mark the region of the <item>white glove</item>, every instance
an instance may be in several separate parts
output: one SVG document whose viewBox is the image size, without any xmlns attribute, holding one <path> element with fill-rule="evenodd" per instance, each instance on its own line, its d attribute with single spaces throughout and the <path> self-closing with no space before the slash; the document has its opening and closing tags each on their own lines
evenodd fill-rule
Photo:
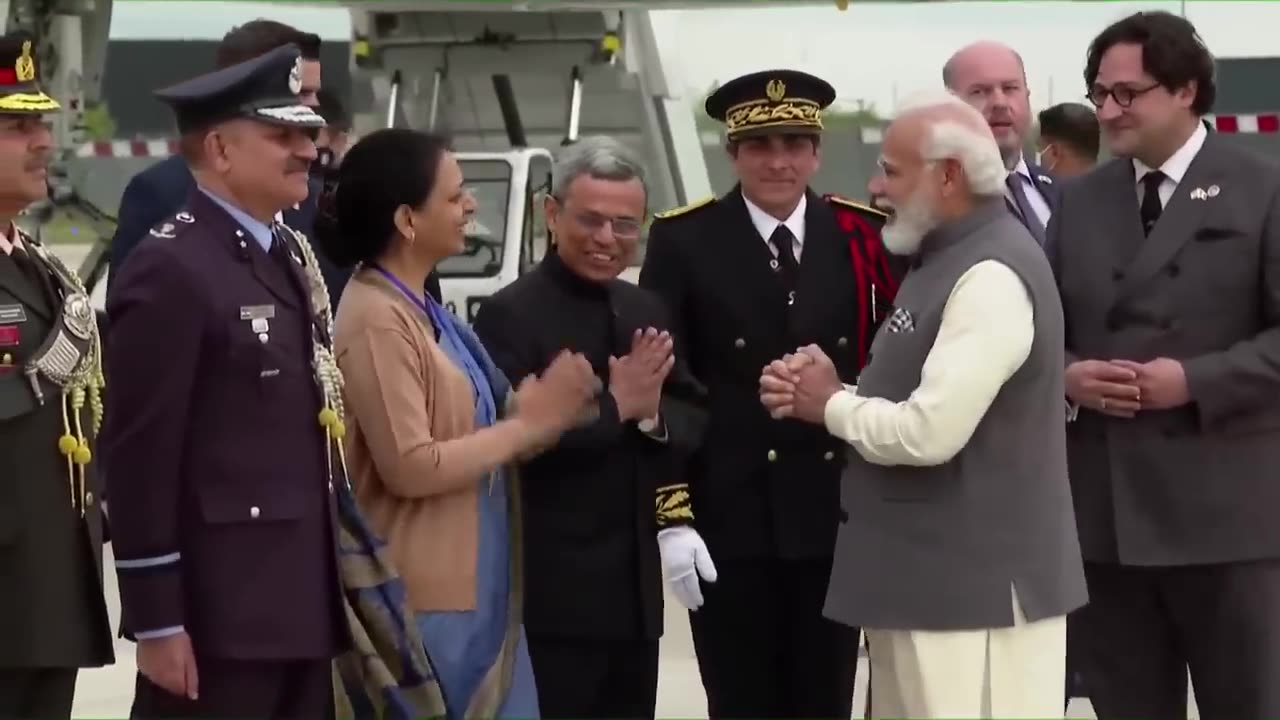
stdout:
<svg viewBox="0 0 1280 720">
<path fill-rule="evenodd" d="M 684 607 L 692 611 L 699 609 L 704 602 L 698 578 L 710 583 L 717 580 L 717 571 L 705 543 L 696 530 L 686 525 L 662 529 L 657 535 L 661 559 L 665 576 L 672 592 Z"/>
</svg>

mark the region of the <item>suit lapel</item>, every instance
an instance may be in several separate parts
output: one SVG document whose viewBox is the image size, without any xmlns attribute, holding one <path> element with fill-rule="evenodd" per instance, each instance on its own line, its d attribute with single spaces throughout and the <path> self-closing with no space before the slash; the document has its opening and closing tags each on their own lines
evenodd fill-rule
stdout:
<svg viewBox="0 0 1280 720">
<path fill-rule="evenodd" d="M 1132 163 L 1126 159 L 1117 159 L 1097 171 L 1101 178 L 1088 202 L 1094 216 L 1099 219 L 1095 226 L 1106 230 L 1110 239 L 1106 249 L 1108 265 L 1105 272 L 1110 274 L 1113 269 L 1126 269 L 1145 240 L 1139 215 Z M 1105 286 L 1110 289 L 1117 286 L 1108 278 Z"/>
<path fill-rule="evenodd" d="M 846 274 L 853 272 L 840 246 L 841 233 L 833 215 L 822 198 L 810 191 L 808 195 L 805 217 L 805 238 L 800 264 L 796 305 L 793 316 L 800 322 L 807 318 L 822 316 L 821 305 L 833 301 L 823 289 L 833 271 Z"/>
<path fill-rule="evenodd" d="M 732 265 L 736 275 L 739 271 L 742 276 L 734 278 L 734 283 L 747 288 L 755 288 L 762 301 L 772 304 L 785 303 L 785 292 L 784 287 L 776 269 L 776 260 L 766 243 L 766 239 L 761 237 L 752 221 L 739 186 L 735 186 L 720 204 L 725 215 L 724 232 L 720 236 L 723 247 L 722 257 L 738 259 Z"/>
<path fill-rule="evenodd" d="M 303 264 L 305 260 L 295 240 L 287 230 L 282 229 L 277 231 L 280 240 L 284 245 L 289 259 L 287 263 L 290 280 L 305 302 L 303 306 L 314 330 L 327 346 L 331 340 L 328 335 L 328 328 L 322 316 L 322 310 L 312 301 L 311 284 L 308 278 Z"/>
<path fill-rule="evenodd" d="M 1049 207 L 1052 212 L 1056 207 L 1057 203 L 1058 189 L 1056 184 L 1048 173 L 1046 173 L 1042 167 L 1032 162 L 1028 161 L 1027 166 L 1034 186 Z"/>
<path fill-rule="evenodd" d="M 291 283 L 285 272 L 268 254 L 259 247 L 252 249 L 250 262 L 253 273 L 256 279 L 284 304 L 296 309 L 299 305 L 297 291 L 291 287 Z M 254 242 L 251 237 L 248 242 Z"/>
<path fill-rule="evenodd" d="M 53 296 L 48 293 L 51 288 L 41 288 L 24 272 L 11 257 L 0 258 L 0 286 L 31 311 L 48 321 L 52 321 L 54 309 Z M 33 258 L 31 262 L 39 262 Z"/>
<path fill-rule="evenodd" d="M 1218 162 L 1215 140 L 1211 135 L 1196 155 L 1186 173 L 1175 189 L 1155 226 L 1132 260 L 1118 289 L 1118 299 L 1122 299 L 1136 290 L 1164 267 L 1201 226 L 1204 213 L 1210 204 L 1204 199 L 1191 198 L 1193 189 L 1220 184 L 1224 169 Z M 1136 179 L 1129 187 L 1129 196 L 1137 203 Z"/>
<path fill-rule="evenodd" d="M 213 233 L 227 238 L 233 245 L 233 250 L 249 263 L 254 277 L 278 299 L 287 306 L 298 309 L 300 300 L 297 290 L 293 288 L 285 270 L 258 246 L 256 239 L 219 205 L 197 188 L 191 194 L 188 204 L 193 215 L 206 222 L 217 222 L 220 226 Z"/>
</svg>

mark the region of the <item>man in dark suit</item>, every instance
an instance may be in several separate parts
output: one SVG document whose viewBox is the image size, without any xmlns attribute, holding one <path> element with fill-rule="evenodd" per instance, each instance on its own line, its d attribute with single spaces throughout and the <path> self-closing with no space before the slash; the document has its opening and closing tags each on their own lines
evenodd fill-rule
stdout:
<svg viewBox="0 0 1280 720">
<path fill-rule="evenodd" d="M 1014 50 L 1000 43 L 982 41 L 967 46 L 956 52 L 943 67 L 943 82 L 949 90 L 983 113 L 1000 149 L 1008 171 L 1006 182 L 1006 203 L 1011 211 L 1025 226 L 1040 245 L 1044 245 L 1046 229 L 1056 197 L 1056 187 L 1051 176 L 1035 163 L 1025 159 L 1024 149 L 1028 143 L 1031 123 L 1029 92 L 1023 61 Z"/>
<path fill-rule="evenodd" d="M 106 666 L 115 660 L 102 582 L 103 517 L 98 503 L 101 493 L 90 440 L 96 434 L 101 412 L 100 338 L 84 287 L 76 275 L 40 244 L 18 231 L 12 220 L 28 205 L 46 197 L 46 169 L 54 145 L 45 117 L 61 106 L 40 89 L 31 36 L 18 32 L 0 38 L 0 236 L 0 459 L 0 587 L 0 718 L 69 718 L 79 668 Z"/>
<path fill-rule="evenodd" d="M 694 530 L 682 459 L 699 442 L 704 421 L 700 387 L 675 355 L 661 298 L 620 279 L 638 243 L 645 215 L 646 193 L 640 164 L 624 146 L 610 138 L 588 138 L 565 149 L 556 162 L 546 213 L 556 248 L 533 270 L 485 301 L 474 326 L 499 367 L 512 379 L 541 373 L 564 348 L 585 354 L 606 388 L 595 423 L 572 432 L 524 467 L 526 589 L 525 622 L 542 715 L 549 718 L 653 718 L 656 705 L 659 639 L 663 628 L 662 566 L 666 566 L 675 595 L 692 610 L 702 604 L 698 580 L 715 580 L 714 566 L 698 533 Z"/>
<path fill-rule="evenodd" d="M 1211 110 L 1215 95 L 1213 58 L 1187 20 L 1166 12 L 1144 12 L 1123 19 L 1104 30 L 1089 47 L 1084 76 L 1114 159 L 1065 187 L 1048 239 L 1066 319 L 1066 390 L 1077 412 L 1067 431 L 1071 481 L 1091 601 L 1077 616 L 1090 696 L 1099 718 L 1186 718 L 1188 665 L 1202 718 L 1280 718 L 1280 528 L 1275 517 L 1280 446 L 1280 196 L 1280 169 L 1204 129 L 1199 118 Z"/>
<path fill-rule="evenodd" d="M 873 209 L 813 194 L 807 183 L 818 166 L 822 110 L 834 100 L 834 89 L 821 79 L 797 71 L 779 70 L 746 75 L 722 86 L 706 101 L 706 112 L 727 125 L 727 148 L 741 183 L 724 196 L 656 216 L 639 282 L 666 300 L 676 341 L 696 377 L 708 390 L 709 419 L 704 442 L 690 461 L 688 475 L 700 530 L 717 562 L 718 581 L 704 588 L 705 605 L 691 614 L 693 636 L 711 717 L 848 718 L 851 710 L 859 631 L 822 617 L 840 514 L 839 481 L 844 461 L 843 444 L 818 428 L 793 420 L 772 420 L 757 398 L 761 368 L 803 344 L 816 343 L 830 355 L 844 381 L 853 384 L 864 362 L 869 341 L 890 308 L 897 285 L 878 234 L 885 215 Z"/>
<path fill-rule="evenodd" d="M 197 186 L 183 207 L 141 242 L 108 293 L 107 308 L 113 324 L 106 365 L 112 401 L 106 427 L 106 466 L 124 633 L 138 642 L 135 717 L 326 717 L 332 710 L 331 660 L 348 643 L 338 582 L 331 497 L 341 425 L 335 422 L 337 397 L 328 334 L 328 303 L 308 242 L 274 219 L 279 210 L 301 200 L 307 192 L 307 170 L 316 153 L 311 136 L 324 120 L 299 100 L 303 59 L 297 47 L 288 44 L 248 61 L 156 93 L 173 107 Z"/>
</svg>

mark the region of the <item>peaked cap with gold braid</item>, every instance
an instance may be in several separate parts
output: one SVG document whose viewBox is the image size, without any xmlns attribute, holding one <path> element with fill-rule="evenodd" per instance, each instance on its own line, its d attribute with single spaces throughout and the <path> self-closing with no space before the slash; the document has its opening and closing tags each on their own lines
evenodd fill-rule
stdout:
<svg viewBox="0 0 1280 720">
<path fill-rule="evenodd" d="M 820 134 L 823 128 L 821 112 L 833 102 L 836 94 L 834 88 L 824 80 L 804 72 L 792 70 L 770 70 L 738 77 L 724 84 L 705 100 L 705 109 L 708 115 L 726 125 L 727 136 L 730 141 L 770 134 Z"/>
<path fill-rule="evenodd" d="M 60 111 L 61 105 L 41 89 L 35 56 L 34 39 L 29 33 L 19 31 L 0 36 L 0 114 L 44 114 Z"/>
</svg>

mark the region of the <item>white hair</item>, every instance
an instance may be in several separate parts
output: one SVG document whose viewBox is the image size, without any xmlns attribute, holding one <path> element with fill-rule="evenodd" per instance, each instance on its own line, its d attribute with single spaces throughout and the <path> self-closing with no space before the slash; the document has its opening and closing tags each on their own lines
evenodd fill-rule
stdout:
<svg viewBox="0 0 1280 720">
<path fill-rule="evenodd" d="M 565 200 L 569 187 L 576 178 L 586 176 L 603 180 L 626 182 L 634 179 L 639 180 L 642 186 L 646 184 L 644 170 L 634 152 L 620 141 L 610 136 L 593 136 L 584 138 L 566 147 L 557 155 L 552 173 L 551 195 L 561 202 Z"/>
<path fill-rule="evenodd" d="M 949 91 L 931 91 L 914 95 L 900 106 L 898 117 L 918 113 L 933 114 L 924 120 L 927 126 L 921 151 L 923 159 L 930 162 L 954 158 L 961 164 L 972 192 L 978 196 L 995 197 L 1003 195 L 1008 172 L 998 146 L 981 113 Z M 948 116 L 960 114 L 968 122 L 960 122 Z M 948 111 L 930 113 L 939 110 Z"/>
</svg>

